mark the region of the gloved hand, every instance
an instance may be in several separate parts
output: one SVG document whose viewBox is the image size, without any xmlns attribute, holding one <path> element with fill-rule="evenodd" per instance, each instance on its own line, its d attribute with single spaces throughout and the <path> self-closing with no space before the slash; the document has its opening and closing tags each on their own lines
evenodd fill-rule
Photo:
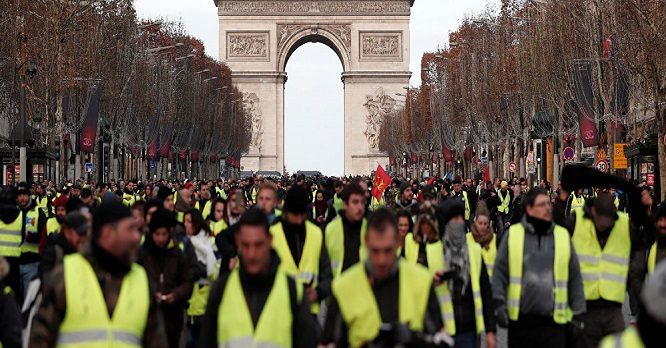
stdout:
<svg viewBox="0 0 666 348">
<path fill-rule="evenodd" d="M 497 307 L 496 306 L 495 314 L 497 321 L 498 325 L 503 328 L 507 328 L 509 324 L 509 320 L 508 311 L 506 305 L 502 305 Z"/>
</svg>

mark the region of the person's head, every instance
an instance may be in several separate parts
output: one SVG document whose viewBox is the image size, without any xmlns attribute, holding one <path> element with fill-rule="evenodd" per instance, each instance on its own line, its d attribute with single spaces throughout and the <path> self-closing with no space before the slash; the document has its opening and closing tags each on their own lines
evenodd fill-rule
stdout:
<svg viewBox="0 0 666 348">
<path fill-rule="evenodd" d="M 223 219 L 224 217 L 224 213 L 225 203 L 223 199 L 222 198 L 218 198 L 212 203 L 211 207 L 210 218 L 211 216 L 214 221 L 219 221 Z"/>
<path fill-rule="evenodd" d="M 162 208 L 158 208 L 152 215 L 149 227 L 150 232 L 148 238 L 151 238 L 153 243 L 159 248 L 163 249 L 167 247 L 169 242 L 171 239 L 172 229 L 175 224 L 176 223 L 172 212 Z"/>
<path fill-rule="evenodd" d="M 93 219 L 93 241 L 123 265 L 129 266 L 133 260 L 140 242 L 141 234 L 136 225 L 136 223 L 129 208 L 118 202 L 112 202 L 108 203 L 103 203 L 95 212 Z"/>
<path fill-rule="evenodd" d="M 484 236 L 490 233 L 493 233 L 490 222 L 491 221 L 490 217 L 490 213 L 484 201 L 477 203 L 476 213 L 473 221 L 474 225 L 474 230 L 480 235 Z"/>
<path fill-rule="evenodd" d="M 55 209 L 55 216 L 58 221 L 62 222 L 67 214 L 66 205 L 67 207 L 68 198 L 66 195 L 62 195 L 56 199 L 53 203 L 53 205 Z"/>
<path fill-rule="evenodd" d="M 150 199 L 145 203 L 144 210 L 144 226 L 148 226 L 150 223 L 152 218 L 152 214 L 164 205 L 163 204 L 159 199 L 153 198 L 155 199 Z"/>
<path fill-rule="evenodd" d="M 618 217 L 617 214 L 617 210 L 614 204 L 614 198 L 605 193 L 598 193 L 597 197 L 594 201 L 591 207 L 591 212 L 597 231 L 609 232 L 613 227 Z"/>
<path fill-rule="evenodd" d="M 302 185 L 294 185 L 287 193 L 284 202 L 284 220 L 288 223 L 294 225 L 303 225 L 307 217 L 308 201 L 307 191 Z"/>
<path fill-rule="evenodd" d="M 399 210 L 397 214 L 396 213 L 397 218 L 398 230 L 400 240 L 402 245 L 405 237 L 409 232 L 413 231 L 413 221 L 411 216 L 409 212 L 405 210 Z"/>
<path fill-rule="evenodd" d="M 365 206 L 366 202 L 365 191 L 358 183 L 353 182 L 345 186 L 341 194 L 346 218 L 351 222 L 357 222 L 362 220 L 365 214 Z"/>
<path fill-rule="evenodd" d="M 148 185 L 150 184 L 146 185 L 145 186 L 144 190 L 146 198 L 146 199 L 150 199 L 152 196 L 152 191 L 153 193 L 152 186 L 153 185 Z"/>
<path fill-rule="evenodd" d="M 87 239 L 91 231 L 91 228 L 88 219 L 82 214 L 76 211 L 68 214 L 64 219 L 61 230 L 64 238 L 66 239 L 68 243 L 73 249 L 78 251 L 80 247 Z"/>
<path fill-rule="evenodd" d="M 260 185 L 257 195 L 257 204 L 260 209 L 266 214 L 271 214 L 277 206 L 278 202 L 277 195 L 277 189 L 274 184 L 269 182 L 265 182 Z"/>
<path fill-rule="evenodd" d="M 396 262 L 396 254 L 399 243 L 398 226 L 394 215 L 390 210 L 383 208 L 374 212 L 368 220 L 367 228 L 367 232 L 365 236 L 365 243 L 368 254 L 367 264 L 373 277 L 379 279 L 384 279 L 389 276 L 395 268 Z"/>
<path fill-rule="evenodd" d="M 145 218 L 145 213 L 144 209 L 145 205 L 143 201 L 136 201 L 132 206 L 131 208 L 132 214 L 136 221 L 137 227 L 140 231 L 142 231 L 146 223 Z"/>
<path fill-rule="evenodd" d="M 269 224 L 267 216 L 258 209 L 250 209 L 244 213 L 236 224 L 236 228 L 234 238 L 241 262 L 242 266 L 247 273 L 251 275 L 255 275 L 267 272 L 270 268 L 272 244 L 272 237 L 269 231 Z"/>
<path fill-rule="evenodd" d="M 83 204 L 89 206 L 93 204 L 94 199 L 91 188 L 83 188 L 81 191 L 80 198 Z"/>
<path fill-rule="evenodd" d="M 35 194 L 38 196 L 40 196 L 44 194 L 45 192 L 45 186 L 42 184 L 37 184 L 39 185 L 35 185 L 34 190 Z"/>
<path fill-rule="evenodd" d="M 320 190 L 319 190 L 316 192 L 315 199 L 317 202 L 321 202 L 325 200 L 324 192 Z"/>
<path fill-rule="evenodd" d="M 414 227 L 414 236 L 418 241 L 427 242 L 433 242 L 439 240 L 439 228 L 436 216 L 436 208 L 429 202 L 423 202 L 419 208 L 419 212 Z"/>
<path fill-rule="evenodd" d="M 23 182 L 17 184 L 16 191 L 17 195 L 16 198 L 16 202 L 20 208 L 27 208 L 31 201 L 31 194 L 30 187 L 27 183 Z"/>
<path fill-rule="evenodd" d="M 474 181 L 470 178 L 466 179 L 465 183 L 467 187 L 467 188 L 471 188 L 474 187 L 473 182 Z"/>
<path fill-rule="evenodd" d="M 135 188 L 135 182 L 132 180 L 131 180 L 127 182 L 125 186 L 125 189 L 130 192 L 134 192 Z"/>
<path fill-rule="evenodd" d="M 334 188 L 335 192 L 337 195 L 341 195 L 342 191 L 344 187 L 343 182 L 339 180 L 337 180 L 334 185 Z"/>
<path fill-rule="evenodd" d="M 81 193 L 81 186 L 78 184 L 74 184 L 76 185 L 73 185 L 70 191 L 70 197 L 80 197 Z"/>
<path fill-rule="evenodd" d="M 200 184 L 199 193 L 200 199 L 207 200 L 208 200 L 211 198 L 211 194 L 209 189 L 209 185 L 207 183 L 203 182 Z"/>
<path fill-rule="evenodd" d="M 233 216 L 237 216 L 241 214 L 245 211 L 245 197 L 244 193 L 242 189 L 237 189 L 232 191 L 227 202 L 228 208 L 230 212 Z"/>
<path fill-rule="evenodd" d="M 199 210 L 195 209 L 191 209 L 184 214 L 183 221 L 185 228 L 186 235 L 189 237 L 196 235 L 203 229 L 204 233 L 210 234 L 209 225 L 205 223 L 203 216 Z"/>
<path fill-rule="evenodd" d="M 538 188 L 533 188 L 525 194 L 524 203 L 525 211 L 528 216 L 534 218 L 539 219 L 545 221 L 552 221 L 552 207 L 550 199 L 546 191 L 542 189 Z"/>
<path fill-rule="evenodd" d="M 412 201 L 414 196 L 414 192 L 412 186 L 407 182 L 403 182 L 400 187 L 400 200 L 404 202 L 410 202 Z"/>
<path fill-rule="evenodd" d="M 454 180 L 452 185 L 453 189 L 456 193 L 458 193 L 460 192 L 462 188 L 461 181 L 459 179 L 455 179 L 457 180 Z"/>
<path fill-rule="evenodd" d="M 501 191 L 504 193 L 506 193 L 508 189 L 508 182 L 506 181 L 501 181 L 500 186 Z"/>
</svg>

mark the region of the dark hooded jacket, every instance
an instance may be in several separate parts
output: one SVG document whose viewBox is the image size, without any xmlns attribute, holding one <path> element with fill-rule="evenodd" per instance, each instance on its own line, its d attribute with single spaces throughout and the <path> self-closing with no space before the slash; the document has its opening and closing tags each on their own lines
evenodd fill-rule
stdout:
<svg viewBox="0 0 666 348">
<path fill-rule="evenodd" d="M 62 232 L 50 234 L 47 239 L 46 244 L 42 253 L 39 268 L 39 275 L 42 280 L 55 266 L 57 264 L 62 262 L 64 256 L 71 254 L 77 251 L 72 247 L 64 236 Z"/>
</svg>

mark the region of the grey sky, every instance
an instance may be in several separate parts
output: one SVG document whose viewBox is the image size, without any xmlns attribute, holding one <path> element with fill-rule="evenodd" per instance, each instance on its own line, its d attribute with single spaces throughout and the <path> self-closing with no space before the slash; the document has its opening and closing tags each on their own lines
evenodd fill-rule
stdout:
<svg viewBox="0 0 666 348">
<path fill-rule="evenodd" d="M 292 56 L 287 65 L 288 80 L 285 93 L 285 163 L 289 172 L 300 170 L 317 170 L 329 175 L 343 175 L 343 86 L 340 80 L 342 69 L 340 61 L 331 49 L 321 44 L 308 43 L 299 48 Z M 422 54 L 444 46 L 448 39 L 448 33 L 456 29 L 462 19 L 467 15 L 477 14 L 483 11 L 491 0 L 417 0 L 412 10 L 411 23 L 411 49 L 410 66 L 414 74 L 410 83 L 416 87 L 420 82 L 420 62 Z M 207 54 L 219 60 L 218 19 L 213 0 L 134 0 L 139 18 L 163 18 L 182 22 L 190 35 L 200 38 L 204 42 Z"/>
</svg>

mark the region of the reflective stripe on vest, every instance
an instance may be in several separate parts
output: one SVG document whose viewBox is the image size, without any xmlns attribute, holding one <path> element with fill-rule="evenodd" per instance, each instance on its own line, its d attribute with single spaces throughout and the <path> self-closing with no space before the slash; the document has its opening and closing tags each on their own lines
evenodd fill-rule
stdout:
<svg viewBox="0 0 666 348">
<path fill-rule="evenodd" d="M 238 270 L 233 270 L 229 276 L 218 310 L 218 318 L 217 337 L 218 347 L 278 347 L 287 348 L 292 346 L 292 337 L 293 315 L 287 275 L 279 270 L 276 274 L 272 289 L 268 297 L 255 327 L 252 320 L 241 284 Z M 297 299 L 300 303 L 302 295 L 302 285 L 296 281 L 297 291 Z"/>
<path fill-rule="evenodd" d="M 497 254 L 497 244 L 496 239 L 497 237 L 495 233 L 493 233 L 493 236 L 489 243 L 487 247 L 484 247 L 479 244 L 481 248 L 481 252 L 486 268 L 489 278 L 492 278 L 494 266 Z M 476 243 L 472 233 L 468 231 L 467 236 L 468 241 Z"/>
<path fill-rule="evenodd" d="M 39 238 L 38 224 L 39 218 L 39 213 L 40 209 L 38 207 L 34 207 L 33 209 L 24 214 L 25 218 L 24 220 L 25 226 L 24 232 L 26 237 L 23 242 L 21 246 L 21 253 L 39 253 L 39 242 L 28 242 L 27 239 L 29 235 L 33 238 Z"/>
<path fill-rule="evenodd" d="M 608 240 L 602 250 L 598 241 L 595 225 L 592 219 L 585 217 L 582 209 L 575 210 L 576 218 L 576 224 L 572 239 L 579 260 L 581 272 L 584 284 L 585 300 L 596 300 L 601 298 L 606 300 L 620 303 L 624 303 L 631 250 L 631 241 L 629 231 L 629 221 L 627 213 L 618 212 L 618 219 L 610 233 Z"/>
<path fill-rule="evenodd" d="M 605 337 L 601 342 L 599 346 L 601 348 L 646 348 L 639 334 L 634 326 L 628 326 L 623 332 Z"/>
<path fill-rule="evenodd" d="M 299 280 L 305 285 L 309 285 L 313 288 L 316 289 L 318 283 L 319 265 L 323 240 L 323 236 L 320 228 L 311 222 L 306 220 L 305 225 L 306 234 L 301 255 L 298 266 L 296 264 L 288 244 L 283 228 L 282 221 L 271 226 L 270 231 L 273 237 L 272 244 L 273 248 L 277 253 L 281 260 L 280 265 L 281 269 L 287 274 L 292 276 Z M 319 313 L 319 303 L 312 303 L 311 309 L 314 314 Z"/>
<path fill-rule="evenodd" d="M 6 224 L 0 220 L 0 255 L 7 257 L 18 257 L 21 253 L 22 231 L 23 216 L 21 212 L 11 224 Z"/>
<path fill-rule="evenodd" d="M 89 263 L 83 256 L 77 253 L 65 256 L 64 261 L 64 275 L 66 294 L 66 313 L 59 329 L 57 347 L 77 348 L 118 347 L 138 347 L 142 345 L 143 333 L 146 326 L 150 302 L 148 281 L 144 268 L 134 263 L 131 269 L 124 277 L 117 303 L 114 310 L 112 318 L 109 318 L 107 307 L 96 275 Z"/>
<path fill-rule="evenodd" d="M 60 230 L 61 226 L 56 217 L 52 217 L 47 220 L 47 226 L 46 224 L 47 234 L 49 235 L 53 233 L 57 233 L 61 231 Z"/>
<path fill-rule="evenodd" d="M 565 228 L 556 225 L 553 232 L 554 236 L 553 295 L 554 304 L 553 315 L 554 322 L 560 324 L 565 324 L 571 321 L 572 315 L 568 302 L 568 286 L 569 266 L 571 255 L 571 249 L 569 233 Z M 520 223 L 511 226 L 509 230 L 508 244 L 509 260 L 509 284 L 507 294 L 507 303 L 509 318 L 514 321 L 518 320 L 520 309 L 520 302 L 522 291 L 522 282 L 524 249 L 525 227 Z"/>
<path fill-rule="evenodd" d="M 485 326 L 483 312 L 483 303 L 481 295 L 480 283 L 481 271 L 481 265 L 482 259 L 480 246 L 474 242 L 467 241 L 470 266 L 470 277 L 475 313 L 476 332 L 481 333 L 485 330 Z M 447 283 L 438 286 L 435 289 L 440 305 L 442 316 L 447 334 L 452 336 L 456 335 L 456 328 L 454 310 L 451 294 Z M 445 269 L 445 264 L 443 259 L 441 269 Z"/>
<path fill-rule="evenodd" d="M 573 212 L 577 209 L 583 208 L 585 204 L 585 200 L 583 196 L 577 197 L 576 197 L 575 193 L 570 194 L 572 195 L 571 212 Z"/>
<path fill-rule="evenodd" d="M 498 196 L 500 199 L 501 203 L 502 204 L 498 206 L 498 212 L 506 214 L 508 214 L 509 210 L 509 206 L 511 198 L 509 193 L 508 191 L 506 192 L 504 197 L 502 197 L 502 190 L 498 190 L 497 192 Z"/>
<path fill-rule="evenodd" d="M 648 272 L 649 274 L 653 273 L 654 270 L 656 266 L 657 242 L 655 242 L 651 247 L 648 256 L 648 265 L 647 263 L 648 268 Z"/>
<path fill-rule="evenodd" d="M 346 271 L 332 283 L 332 290 L 339 306 L 341 315 L 347 326 L 349 347 L 360 347 L 372 341 L 378 335 L 382 322 L 380 312 L 366 272 L 364 263 L 358 263 Z M 419 332 L 423 330 L 425 316 L 431 285 L 431 278 L 428 272 L 423 267 L 409 264 L 403 260 L 399 260 L 399 289 L 398 310 L 399 322 L 409 324 L 410 330 Z"/>
<path fill-rule="evenodd" d="M 325 231 L 325 242 L 328 254 L 331 261 L 331 267 L 334 279 L 342 273 L 342 269 L 344 256 L 344 228 L 342 218 L 338 216 L 327 225 Z M 359 259 L 362 263 L 367 257 L 367 252 L 365 248 L 365 236 L 367 228 L 367 221 L 364 217 L 362 224 L 360 234 Z"/>
</svg>

